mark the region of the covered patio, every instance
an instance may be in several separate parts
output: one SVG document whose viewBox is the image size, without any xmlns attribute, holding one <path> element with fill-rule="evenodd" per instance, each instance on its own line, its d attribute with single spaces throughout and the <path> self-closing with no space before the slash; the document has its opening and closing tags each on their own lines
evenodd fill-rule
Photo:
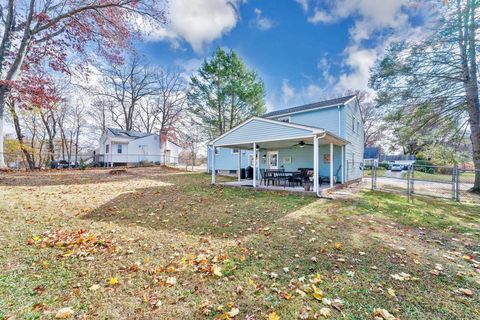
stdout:
<svg viewBox="0 0 480 320">
<path fill-rule="evenodd" d="M 237 181 L 224 183 L 229 186 L 275 190 L 283 190 L 295 192 L 313 192 L 320 196 L 320 191 L 328 189 L 345 182 L 345 147 L 348 141 L 321 128 L 314 127 L 255 117 L 250 119 L 211 142 L 210 146 L 215 153 L 215 149 L 221 147 L 236 150 L 249 150 L 248 159 L 249 166 L 252 167 L 252 177 L 243 180 L 241 174 L 242 152 L 238 152 Z M 268 172 L 279 172 L 280 177 L 286 177 L 284 182 L 275 183 L 275 179 L 269 180 Z M 211 159 L 212 184 L 216 184 L 215 155 Z M 304 175 L 308 172 L 308 180 L 290 178 Z M 306 189 L 305 184 L 310 184 Z M 293 179 L 295 183 L 291 183 Z"/>
</svg>

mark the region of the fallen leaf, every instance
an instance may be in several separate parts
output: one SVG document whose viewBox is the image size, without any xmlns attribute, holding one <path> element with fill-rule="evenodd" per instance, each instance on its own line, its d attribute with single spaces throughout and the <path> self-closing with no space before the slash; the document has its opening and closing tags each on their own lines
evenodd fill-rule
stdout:
<svg viewBox="0 0 480 320">
<path fill-rule="evenodd" d="M 223 275 L 221 271 L 221 267 L 220 267 L 216 265 L 214 265 L 212 269 L 213 270 L 213 274 L 219 277 L 222 277 Z"/>
<path fill-rule="evenodd" d="M 384 320 L 396 320 L 396 318 L 385 309 L 377 308 L 375 308 L 374 311 L 374 316 Z"/>
<path fill-rule="evenodd" d="M 95 284 L 93 285 L 88 289 L 91 291 L 95 291 L 99 289 L 100 289 L 100 285 L 99 284 Z"/>
<path fill-rule="evenodd" d="M 74 313 L 74 312 L 71 308 L 67 307 L 59 310 L 58 311 L 55 316 L 56 319 L 67 319 L 71 317 Z"/>
<path fill-rule="evenodd" d="M 228 313 L 227 311 L 228 316 L 232 317 L 232 318 L 238 315 L 240 311 L 238 308 L 232 308 Z"/>
<path fill-rule="evenodd" d="M 271 312 L 268 316 L 268 320 L 280 320 L 280 318 L 276 313 L 274 310 L 273 312 Z"/>
<path fill-rule="evenodd" d="M 108 282 L 110 286 L 114 286 L 119 284 L 119 281 L 117 277 L 114 277 L 110 278 Z"/>
<path fill-rule="evenodd" d="M 324 307 L 319 310 L 320 315 L 321 315 L 326 318 L 328 318 L 331 314 L 331 309 Z"/>
<path fill-rule="evenodd" d="M 165 283 L 170 286 L 172 286 L 176 285 L 177 282 L 176 277 L 168 277 Z"/>
<path fill-rule="evenodd" d="M 389 296 L 393 298 L 396 297 L 396 294 L 394 289 L 390 288 L 388 288 L 387 291 Z"/>
<path fill-rule="evenodd" d="M 472 290 L 463 288 L 460 288 L 459 291 L 466 296 L 470 296 L 469 297 L 473 295 L 473 294 Z"/>
</svg>

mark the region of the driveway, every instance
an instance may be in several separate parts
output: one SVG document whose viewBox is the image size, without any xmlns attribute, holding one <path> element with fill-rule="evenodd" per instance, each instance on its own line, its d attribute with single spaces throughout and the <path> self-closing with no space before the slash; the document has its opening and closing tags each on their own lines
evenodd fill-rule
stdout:
<svg viewBox="0 0 480 320">
<path fill-rule="evenodd" d="M 388 170 L 384 172 L 384 177 L 391 178 L 402 179 L 403 177 L 403 171 L 394 171 Z"/>
</svg>

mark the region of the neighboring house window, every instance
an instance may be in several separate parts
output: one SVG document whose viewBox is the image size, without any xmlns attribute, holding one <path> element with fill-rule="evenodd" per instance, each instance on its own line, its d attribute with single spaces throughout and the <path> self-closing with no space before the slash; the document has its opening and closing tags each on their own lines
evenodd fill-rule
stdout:
<svg viewBox="0 0 480 320">
<path fill-rule="evenodd" d="M 117 147 L 117 152 L 118 154 L 122 154 L 122 144 L 118 144 Z"/>
<path fill-rule="evenodd" d="M 352 121 L 352 131 L 354 134 L 355 130 L 355 118 L 353 118 Z"/>
<path fill-rule="evenodd" d="M 287 117 L 278 118 L 277 120 L 280 121 L 288 123 L 290 122 L 290 118 L 289 116 Z"/>
<path fill-rule="evenodd" d="M 215 146 L 214 150 L 214 154 L 217 155 L 219 154 L 219 148 L 216 148 Z"/>
<path fill-rule="evenodd" d="M 360 126 L 359 121 L 357 121 L 357 133 L 358 135 L 359 131 Z"/>
<path fill-rule="evenodd" d="M 110 146 L 108 143 L 105 147 L 105 152 L 108 154 L 110 150 Z"/>
<path fill-rule="evenodd" d="M 238 154 L 239 153 L 239 149 L 237 148 L 233 148 L 232 150 L 232 154 Z"/>
</svg>

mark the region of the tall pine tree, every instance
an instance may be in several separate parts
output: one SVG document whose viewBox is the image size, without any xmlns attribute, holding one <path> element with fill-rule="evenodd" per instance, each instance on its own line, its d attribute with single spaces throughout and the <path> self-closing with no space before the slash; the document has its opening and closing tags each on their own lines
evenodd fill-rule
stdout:
<svg viewBox="0 0 480 320">
<path fill-rule="evenodd" d="M 261 115 L 266 112 L 264 99 L 265 91 L 263 82 L 254 71 L 248 70 L 242 61 L 234 51 L 227 52 L 218 46 L 211 60 L 206 60 L 198 71 L 198 75 L 191 77 L 190 90 L 188 96 L 189 110 L 200 123 L 209 139 L 215 138 L 231 129 L 251 116 Z"/>
</svg>

